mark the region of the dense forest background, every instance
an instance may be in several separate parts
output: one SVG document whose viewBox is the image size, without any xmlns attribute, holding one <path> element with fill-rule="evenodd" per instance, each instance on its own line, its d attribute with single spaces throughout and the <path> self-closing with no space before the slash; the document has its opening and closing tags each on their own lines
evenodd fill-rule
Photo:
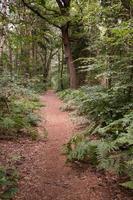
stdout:
<svg viewBox="0 0 133 200">
<path fill-rule="evenodd" d="M 101 169 L 114 171 L 118 174 L 126 177 L 122 185 L 133 190 L 133 53 L 132 49 L 133 45 L 133 0 L 86 0 L 82 1 L 78 0 L 36 0 L 32 1 L 26 0 L 1 0 L 0 5 L 0 138 L 18 137 L 22 132 L 35 138 L 36 134 L 34 127 L 40 119 L 33 111 L 41 106 L 37 98 L 37 93 L 43 92 L 48 89 L 53 89 L 59 93 L 60 98 L 66 102 L 66 109 L 76 107 L 75 115 L 85 115 L 90 122 L 86 131 L 73 137 L 66 146 L 65 151 L 69 161 L 79 160 L 77 161 L 90 160 Z"/>
</svg>

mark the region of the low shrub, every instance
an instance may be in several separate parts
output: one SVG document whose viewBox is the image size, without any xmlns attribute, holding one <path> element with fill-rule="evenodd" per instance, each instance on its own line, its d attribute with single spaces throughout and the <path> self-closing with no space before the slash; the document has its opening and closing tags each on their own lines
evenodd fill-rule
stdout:
<svg viewBox="0 0 133 200">
<path fill-rule="evenodd" d="M 121 185 L 131 189 L 133 189 L 133 126 L 133 102 L 128 100 L 124 94 L 121 91 L 116 89 L 115 87 L 111 89 L 102 88 L 101 86 L 96 86 L 92 87 L 83 87 L 76 91 L 70 90 L 64 91 L 58 94 L 64 100 L 66 104 L 72 100 L 75 104 L 79 114 L 87 115 L 90 120 L 89 128 L 84 132 L 80 134 L 73 136 L 70 140 L 65 146 L 65 152 L 69 161 L 74 161 L 76 160 L 81 161 L 85 160 L 97 165 L 98 168 L 114 172 L 120 175 L 124 173 L 129 181 L 121 184 Z"/>
<path fill-rule="evenodd" d="M 1 89 L 0 94 L 0 138 L 6 138 L 17 137 L 24 134 L 33 137 L 33 131 L 34 133 L 34 138 L 35 136 L 35 127 L 40 120 L 40 118 L 35 112 L 41 105 L 34 91 L 30 90 L 26 88 L 22 85 L 15 79 L 8 74 L 2 74 L 0 78 L 0 85 Z"/>
<path fill-rule="evenodd" d="M 12 199 L 14 195 L 18 192 L 18 185 L 17 187 L 18 179 L 19 177 L 17 172 L 16 169 L 12 168 L 4 167 L 0 167 L 0 199 L 3 200 L 5 199 L 8 200 Z"/>
</svg>

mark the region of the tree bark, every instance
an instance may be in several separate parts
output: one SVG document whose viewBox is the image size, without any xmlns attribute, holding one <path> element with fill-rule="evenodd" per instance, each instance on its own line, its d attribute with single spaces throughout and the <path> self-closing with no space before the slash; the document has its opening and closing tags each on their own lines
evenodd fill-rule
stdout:
<svg viewBox="0 0 133 200">
<path fill-rule="evenodd" d="M 70 84 L 70 88 L 75 89 L 77 88 L 77 80 L 76 73 L 76 69 L 73 59 L 71 50 L 70 43 L 68 28 L 68 24 L 64 25 L 61 29 L 62 35 L 62 40 L 64 47 L 64 51 L 66 59 L 66 61 L 69 71 Z"/>
<path fill-rule="evenodd" d="M 53 49 L 51 48 L 48 52 L 46 48 L 45 52 L 44 56 L 45 55 L 44 57 L 40 54 L 41 59 L 43 63 L 42 74 L 43 72 L 43 82 L 46 83 L 47 83 L 47 81 L 48 77 L 51 64 L 52 59 L 55 54 L 54 52 L 53 54 Z"/>
<path fill-rule="evenodd" d="M 71 49 L 70 44 L 69 33 L 68 28 L 69 30 L 69 22 L 65 22 L 67 23 L 61 27 L 56 24 L 54 24 L 51 22 L 35 8 L 29 4 L 24 1 L 26 0 L 22 0 L 23 4 L 28 8 L 38 15 L 41 18 L 45 20 L 49 23 L 55 26 L 56 27 L 61 29 L 62 36 L 62 40 L 64 45 L 64 50 L 66 58 L 67 65 L 69 70 L 70 82 L 70 88 L 75 89 L 77 88 L 77 81 L 76 72 L 75 63 L 74 65 Z M 70 8 L 70 4 L 71 0 L 56 0 L 58 6 L 60 10 L 60 12 L 63 17 L 67 17 L 70 16 L 69 12 Z"/>
<path fill-rule="evenodd" d="M 66 59 L 66 62 L 69 70 L 70 84 L 70 88 L 75 89 L 77 88 L 77 82 L 76 69 L 73 59 L 70 43 L 69 32 L 69 21 L 61 27 L 62 39 L 62 40 L 64 47 L 64 51 Z M 56 0 L 57 3 L 59 7 L 60 11 L 62 15 L 62 16 L 66 17 L 70 16 L 70 12 L 69 14 L 70 8 L 70 4 L 71 0 Z"/>
<path fill-rule="evenodd" d="M 63 52 L 64 54 L 63 48 L 63 44 L 61 50 L 59 47 L 58 52 L 58 77 L 59 85 L 59 89 L 62 90 L 64 89 L 63 84 L 63 68 L 64 62 L 63 64 L 64 59 L 64 55 Z"/>
<path fill-rule="evenodd" d="M 63 80 L 63 76 L 64 62 L 64 53 L 63 44 L 62 46 L 62 52 L 61 50 L 62 56 L 61 65 L 60 74 L 60 78 L 61 84 L 60 82 L 61 86 L 62 91 L 64 89 Z"/>
<path fill-rule="evenodd" d="M 2 57 L 4 45 L 6 37 L 6 23 L 4 22 L 0 35 L 0 66 L 4 65 L 3 64 L 2 61 Z M 2 15 L 6 17 L 7 11 L 7 6 L 8 8 L 7 4 L 7 0 L 3 0 L 2 2 L 1 0 L 1 13 L 4 14 Z"/>
<path fill-rule="evenodd" d="M 11 45 L 9 43 L 9 66 L 11 77 L 13 74 L 13 54 Z"/>
</svg>

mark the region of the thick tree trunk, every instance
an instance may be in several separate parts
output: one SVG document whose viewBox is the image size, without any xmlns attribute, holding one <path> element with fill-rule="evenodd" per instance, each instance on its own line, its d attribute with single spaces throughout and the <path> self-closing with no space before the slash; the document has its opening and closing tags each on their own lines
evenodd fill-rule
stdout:
<svg viewBox="0 0 133 200">
<path fill-rule="evenodd" d="M 69 37 L 68 28 L 68 24 L 64 25 L 61 29 L 62 35 L 62 41 L 64 45 L 64 49 L 67 65 L 69 70 L 70 80 L 70 88 L 75 89 L 77 88 L 77 82 L 76 71 L 75 64 L 74 64 L 71 50 Z"/>
</svg>

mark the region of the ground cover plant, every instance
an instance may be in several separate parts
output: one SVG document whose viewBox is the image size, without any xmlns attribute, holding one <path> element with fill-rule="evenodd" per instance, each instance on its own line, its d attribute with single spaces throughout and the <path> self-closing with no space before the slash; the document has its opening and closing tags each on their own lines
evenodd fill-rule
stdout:
<svg viewBox="0 0 133 200">
<path fill-rule="evenodd" d="M 20 158 L 24 153 L 28 167 L 32 164 L 27 160 L 33 158 L 35 164 L 30 172 L 31 172 L 31 184 L 36 182 L 37 195 L 41 198 L 43 193 L 41 182 L 46 183 L 46 187 L 51 184 L 48 179 L 53 172 L 58 173 L 62 172 L 65 180 L 66 179 L 72 186 L 75 180 L 74 173 L 70 174 L 70 183 L 63 165 L 63 159 L 59 159 L 58 166 L 54 157 L 58 157 L 60 147 L 67 136 L 71 138 L 65 146 L 65 152 L 67 157 L 67 161 L 79 163 L 83 162 L 87 163 L 88 173 L 83 172 L 89 181 L 93 176 L 89 186 L 86 179 L 85 181 L 87 189 L 80 187 L 81 193 L 87 198 L 91 199 L 91 190 L 94 189 L 92 193 L 99 199 L 101 193 L 103 199 L 109 198 L 105 196 L 110 195 L 109 199 L 120 199 L 114 191 L 108 187 L 108 181 L 104 181 L 105 187 L 100 185 L 97 173 L 93 174 L 89 171 L 90 163 L 103 172 L 109 172 L 120 177 L 120 188 L 117 184 L 116 190 L 125 187 L 129 189 L 133 189 L 133 53 L 132 49 L 133 37 L 133 0 L 86 0 L 82 1 L 78 0 L 36 0 L 32 1 L 28 0 L 1 0 L 0 3 L 0 144 L 4 151 L 5 157 L 8 157 L 8 151 L 21 149 Z M 6 184 L 2 188 L 3 190 L 1 194 L 10 188 L 10 182 L 16 187 L 17 178 L 13 176 L 16 182 L 10 180 L 15 171 L 11 169 L 11 176 L 8 177 L 8 166 L 3 162 L 4 167 L 0 168 L 0 184 Z M 76 123 L 76 130 L 87 128 L 86 130 L 78 134 L 71 136 Z M 80 199 L 80 194 L 72 191 L 69 197 Z M 51 177 L 51 181 L 54 186 L 61 186 L 56 181 L 56 177 Z M 69 121 L 62 111 L 69 111 L 68 114 L 75 124 Z M 48 142 L 40 140 L 45 136 L 47 138 L 47 132 L 45 125 L 48 125 Z M 63 106 L 55 96 L 55 91 L 64 103 Z M 43 170 L 36 170 L 44 167 L 48 168 L 45 173 L 49 176 L 44 176 Z M 59 199 L 66 194 L 64 189 L 63 193 L 58 190 Z M 42 108 L 38 111 L 41 106 L 41 101 L 44 105 L 46 100 L 47 108 Z M 75 185 L 77 192 L 80 184 Z M 33 200 L 36 194 L 33 188 Z M 11 197 L 15 191 L 11 189 Z M 48 120 L 45 120 L 45 112 L 47 115 Z M 44 155 L 47 161 L 44 165 Z M 62 120 L 55 119 L 56 115 Z M 24 180 L 25 187 L 24 195 L 26 192 L 26 185 Z M 41 115 L 42 121 L 41 122 L 38 113 Z M 40 139 L 35 140 L 39 134 Z M 55 196 L 55 190 L 51 197 Z M 1 165 L 2 163 L 2 152 L 1 154 Z M 49 148 L 44 148 L 47 144 Z M 77 117 L 79 121 L 75 121 Z M 36 181 L 38 177 L 40 180 Z"/>
<path fill-rule="evenodd" d="M 6 200 L 12 199 L 14 195 L 18 192 L 18 185 L 17 187 L 19 176 L 16 169 L 12 168 L 5 167 L 1 167 L 0 170 L 0 198 L 1 200 L 8 199 Z"/>
<path fill-rule="evenodd" d="M 24 85 L 22 80 L 20 78 L 13 76 L 8 72 L 7 71 L 0 74 L 0 80 L 0 133 L 0 139 L 3 140 L 15 140 L 21 138 L 29 138 L 33 140 L 35 140 L 38 136 L 37 130 L 36 127 L 40 121 L 40 117 L 37 113 L 36 110 L 37 110 L 41 107 L 41 103 L 40 103 L 36 93 L 27 85 Z M 18 179 L 19 181 L 18 170 L 12 165 L 2 165 L 1 163 L 0 170 L 0 199 L 12 199 L 12 198 L 18 191 Z"/>
<path fill-rule="evenodd" d="M 128 187 L 132 189 L 133 171 L 133 167 L 132 163 L 133 155 L 133 104 L 128 102 L 123 106 L 122 97 L 119 104 L 119 95 L 109 90 L 107 94 L 106 89 L 101 87 L 82 88 L 76 91 L 67 90 L 59 93 L 60 98 L 69 103 L 71 99 L 74 101 L 79 114 L 87 115 L 90 121 L 90 124 L 87 131 L 72 137 L 66 146 L 66 151 L 67 157 L 69 161 L 73 161 L 77 160 L 80 161 L 87 160 L 91 160 L 93 164 L 97 164 L 98 168 L 107 170 L 115 172 L 119 174 L 125 174 L 129 177 L 129 181 L 122 183 L 123 186 Z"/>
<path fill-rule="evenodd" d="M 35 127 L 40 120 L 40 118 L 35 111 L 35 110 L 39 109 L 41 105 L 39 102 L 38 98 L 35 93 L 35 92 L 31 90 L 26 88 L 22 83 L 22 82 L 17 80 L 17 78 L 13 77 L 8 73 L 3 73 L 0 78 L 0 85 L 1 89 L 0 94 L 0 109 L 1 107 L 0 114 L 0 137 L 4 139 L 5 138 L 9 138 L 23 136 L 25 135 L 35 138 L 37 135 Z"/>
</svg>

